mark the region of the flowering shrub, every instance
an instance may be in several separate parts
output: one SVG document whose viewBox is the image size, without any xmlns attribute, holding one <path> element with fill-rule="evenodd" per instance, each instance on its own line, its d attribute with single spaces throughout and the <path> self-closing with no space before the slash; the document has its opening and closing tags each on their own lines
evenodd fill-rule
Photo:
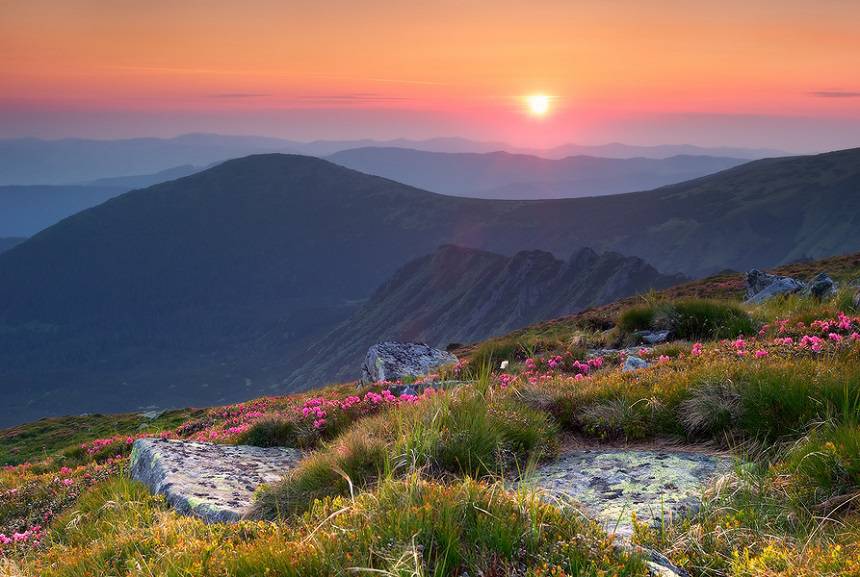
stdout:
<svg viewBox="0 0 860 577">
<path fill-rule="evenodd" d="M 118 473 L 126 461 L 124 457 L 115 457 L 99 463 L 94 461 L 74 468 L 64 467 L 52 472 L 36 474 L 29 465 L 5 468 L 0 479 L 0 487 L 15 483 L 13 487 L 0 491 L 0 554 L 21 554 L 42 544 L 46 528 L 55 516 L 72 505 L 83 491 Z"/>
</svg>

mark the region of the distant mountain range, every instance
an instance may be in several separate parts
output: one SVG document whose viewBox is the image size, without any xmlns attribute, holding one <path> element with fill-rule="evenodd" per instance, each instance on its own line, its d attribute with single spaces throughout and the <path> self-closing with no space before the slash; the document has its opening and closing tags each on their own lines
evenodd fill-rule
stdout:
<svg viewBox="0 0 860 577">
<path fill-rule="evenodd" d="M 189 176 L 125 194 L 71 216 L 0 255 L 0 378 L 5 396 L 0 423 L 54 413 L 133 408 L 158 402 L 179 405 L 225 402 L 299 386 L 289 380 L 309 345 L 355 313 L 374 291 L 407 262 L 451 243 L 511 256 L 523 250 L 541 250 L 565 256 L 584 246 L 639 257 L 663 272 L 698 276 L 726 268 L 766 267 L 803 258 L 860 251 L 860 148 L 813 156 L 760 160 L 688 182 L 645 192 L 576 199 L 529 201 L 479 200 L 440 195 L 351 170 L 317 158 L 272 154 L 232 160 Z"/>
<path fill-rule="evenodd" d="M 0 185 L 55 184 L 64 185 L 92 181 L 98 179 L 155 173 L 181 165 L 206 166 L 229 159 L 255 154 L 273 152 L 325 156 L 344 150 L 363 147 L 394 147 L 436 152 L 485 152 L 504 151 L 556 158 L 578 155 L 586 155 L 619 158 L 665 158 L 680 155 L 717 156 L 745 159 L 784 156 L 785 152 L 761 149 L 725 148 L 710 148 L 687 145 L 635 146 L 616 143 L 596 146 L 566 145 L 546 150 L 519 148 L 498 142 L 479 142 L 461 138 L 438 138 L 423 140 L 401 139 L 382 141 L 368 139 L 302 142 L 284 139 L 254 136 L 238 136 L 211 134 L 189 134 L 171 138 L 140 138 L 113 140 L 64 139 L 59 140 L 21 139 L 0 139 Z"/>
<path fill-rule="evenodd" d="M 573 157 L 557 160 L 504 152 L 482 153 L 440 153 L 401 148 L 360 148 L 343 151 L 328 157 L 338 164 L 436 192 L 470 197 L 523 199 L 575 197 L 633 191 L 674 183 L 708 174 L 743 163 L 742 160 L 716 157 L 678 156 L 666 159 L 611 159 L 587 157 Z M 0 187 L 0 236 L 30 236 L 64 218 L 128 191 L 191 175 L 205 168 L 188 164 L 149 174 L 101 178 L 89 182 L 61 185 L 9 185 Z"/>
<path fill-rule="evenodd" d="M 491 199 L 538 199 L 571 198 L 619 193 L 658 187 L 696 178 L 745 163 L 742 159 L 703 156 L 675 156 L 665 159 L 631 158 L 602 158 L 586 156 L 573 156 L 556 160 L 527 155 L 503 152 L 483 153 L 440 153 L 401 148 L 371 148 L 345 150 L 328 156 L 328 160 L 344 166 L 442 194 Z"/>
<path fill-rule="evenodd" d="M 314 342 L 302 356 L 305 360 L 289 381 L 293 384 L 339 382 L 357 379 L 362 360 L 369 346 L 387 340 L 416 341 L 443 348 L 450 343 L 471 343 L 510 332 L 538 321 L 556 318 L 652 289 L 660 289 L 684 282 L 683 276 L 662 274 L 640 259 L 612 253 L 600 255 L 587 248 L 576 250 L 565 262 L 544 251 L 522 251 L 511 257 L 446 244 L 433 253 L 407 263 L 379 288 L 363 306 L 329 333 Z"/>
<path fill-rule="evenodd" d="M 89 183 L 70 185 L 12 185 L 0 186 L 0 236 L 31 236 L 69 216 L 136 188 L 142 188 L 191 174 L 202 169 L 186 165 L 152 174 L 100 179 Z"/>
</svg>

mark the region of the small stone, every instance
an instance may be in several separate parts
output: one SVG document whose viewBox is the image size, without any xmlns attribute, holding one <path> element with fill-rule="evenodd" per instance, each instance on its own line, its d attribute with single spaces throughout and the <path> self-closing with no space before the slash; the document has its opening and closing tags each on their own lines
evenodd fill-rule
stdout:
<svg viewBox="0 0 860 577">
<path fill-rule="evenodd" d="M 662 330 L 658 331 L 637 331 L 634 335 L 643 342 L 652 345 L 654 345 L 665 342 L 668 338 L 670 334 L 670 330 Z"/>
<path fill-rule="evenodd" d="M 630 355 L 626 359 L 624 365 L 622 369 L 623 372 L 628 372 L 640 369 L 646 368 L 650 365 L 643 359 L 639 357 Z"/>
</svg>

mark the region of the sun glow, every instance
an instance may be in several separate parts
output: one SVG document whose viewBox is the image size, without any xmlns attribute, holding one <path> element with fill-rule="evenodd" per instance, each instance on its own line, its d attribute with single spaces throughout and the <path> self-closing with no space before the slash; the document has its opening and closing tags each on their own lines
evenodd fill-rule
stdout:
<svg viewBox="0 0 860 577">
<path fill-rule="evenodd" d="M 548 95 L 539 93 L 526 96 L 525 99 L 528 111 L 531 115 L 541 117 L 546 115 L 549 111 L 551 99 Z"/>
</svg>

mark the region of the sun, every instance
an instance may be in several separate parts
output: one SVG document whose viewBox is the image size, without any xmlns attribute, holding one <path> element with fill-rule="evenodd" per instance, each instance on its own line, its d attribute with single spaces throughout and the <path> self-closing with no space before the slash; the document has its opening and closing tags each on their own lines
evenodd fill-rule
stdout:
<svg viewBox="0 0 860 577">
<path fill-rule="evenodd" d="M 551 101 L 551 97 L 545 94 L 537 93 L 526 96 L 525 100 L 529 113 L 534 116 L 541 117 L 546 115 L 549 111 Z"/>
</svg>

